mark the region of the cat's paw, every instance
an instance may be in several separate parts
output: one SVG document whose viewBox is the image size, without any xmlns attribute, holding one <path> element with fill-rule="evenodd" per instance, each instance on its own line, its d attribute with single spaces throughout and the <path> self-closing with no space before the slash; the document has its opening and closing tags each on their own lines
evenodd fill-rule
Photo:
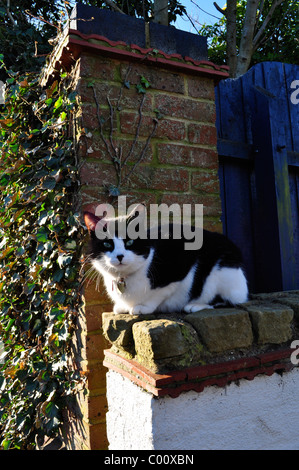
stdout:
<svg viewBox="0 0 299 470">
<path fill-rule="evenodd" d="M 184 311 L 187 313 L 191 313 L 200 311 L 204 309 L 213 309 L 213 306 L 206 304 L 201 304 L 193 302 L 191 302 L 184 307 Z"/>
<path fill-rule="evenodd" d="M 129 313 L 132 315 L 147 314 L 153 313 L 154 309 L 152 307 L 144 305 L 137 305 L 131 308 Z"/>
<path fill-rule="evenodd" d="M 129 314 L 128 309 L 126 309 L 122 306 L 118 305 L 114 305 L 113 309 L 113 313 L 116 314 Z"/>
</svg>

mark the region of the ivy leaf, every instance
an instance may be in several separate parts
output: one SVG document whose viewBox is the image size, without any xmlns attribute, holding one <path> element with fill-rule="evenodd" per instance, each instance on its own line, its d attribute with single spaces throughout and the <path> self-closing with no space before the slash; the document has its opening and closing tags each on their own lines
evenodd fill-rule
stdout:
<svg viewBox="0 0 299 470">
<path fill-rule="evenodd" d="M 62 269 L 58 269 L 54 272 L 53 276 L 53 280 L 55 283 L 59 283 L 60 282 L 64 275 L 64 270 Z"/>
<path fill-rule="evenodd" d="M 146 93 L 146 89 L 141 85 L 143 84 L 137 84 L 136 86 L 138 93 L 144 94 Z"/>
<path fill-rule="evenodd" d="M 40 215 L 37 222 L 40 225 L 44 225 L 46 222 L 48 218 L 48 212 L 46 211 L 42 211 L 40 214 Z"/>
<path fill-rule="evenodd" d="M 150 83 L 148 81 L 144 76 L 141 76 L 140 80 L 143 85 L 146 89 L 150 87 Z"/>
<path fill-rule="evenodd" d="M 46 243 L 48 239 L 49 231 L 44 227 L 40 227 L 42 228 L 38 229 L 36 236 L 37 241 L 40 243 Z"/>
<path fill-rule="evenodd" d="M 56 110 L 60 108 L 63 103 L 63 98 L 60 96 L 56 101 L 54 105 L 54 107 Z"/>
<path fill-rule="evenodd" d="M 66 296 L 63 292 L 59 291 L 55 293 L 53 297 L 53 302 L 57 302 L 58 303 L 63 304 L 66 298 Z"/>
<path fill-rule="evenodd" d="M 42 185 L 42 189 L 54 190 L 53 189 L 55 188 L 56 184 L 56 180 L 54 178 L 50 177 L 49 177 L 45 179 Z"/>
<path fill-rule="evenodd" d="M 73 256 L 71 255 L 59 254 L 57 261 L 59 265 L 60 269 L 61 268 L 65 267 L 71 263 Z"/>
</svg>

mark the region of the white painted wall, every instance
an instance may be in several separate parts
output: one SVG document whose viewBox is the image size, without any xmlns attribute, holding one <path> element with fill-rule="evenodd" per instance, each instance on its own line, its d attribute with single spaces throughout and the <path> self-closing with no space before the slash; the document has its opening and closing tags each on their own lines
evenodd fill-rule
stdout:
<svg viewBox="0 0 299 470">
<path fill-rule="evenodd" d="M 237 384 L 233 383 L 224 388 L 214 386 L 205 388 L 201 393 L 189 391 L 174 399 L 169 397 L 156 398 L 116 372 L 109 371 L 107 375 L 107 396 L 108 400 L 107 429 L 110 450 L 189 450 L 212 449 L 285 449 L 290 450 L 299 448 L 299 368 L 295 368 L 282 376 L 275 374 L 269 377 L 262 374 L 251 381 L 243 379 Z"/>
</svg>

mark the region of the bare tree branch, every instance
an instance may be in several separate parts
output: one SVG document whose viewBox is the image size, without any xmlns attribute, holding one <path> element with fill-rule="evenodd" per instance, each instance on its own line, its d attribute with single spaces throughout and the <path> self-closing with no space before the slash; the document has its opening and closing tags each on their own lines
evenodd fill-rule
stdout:
<svg viewBox="0 0 299 470">
<path fill-rule="evenodd" d="M 235 78 L 237 63 L 237 58 L 236 35 L 236 18 L 237 0 L 231 0 L 227 2 L 226 14 L 227 26 L 227 48 L 226 46 L 228 65 L 230 69 L 230 76 Z"/>
<path fill-rule="evenodd" d="M 126 14 L 111 0 L 105 0 L 105 3 L 113 9 L 118 12 L 122 14 Z"/>
<path fill-rule="evenodd" d="M 16 23 L 10 11 L 10 0 L 7 0 L 7 9 L 6 7 L 7 14 L 11 21 L 13 25 L 13 29 L 14 28 L 16 27 Z"/>
<path fill-rule="evenodd" d="M 273 16 L 275 9 L 285 0 L 277 0 L 275 1 L 274 1 L 262 25 L 258 31 L 257 32 L 253 40 L 253 51 L 255 51 L 259 46 L 263 40 L 264 39 L 263 37 L 265 30 L 267 27 Z"/>
<path fill-rule="evenodd" d="M 245 73 L 248 69 L 251 60 L 253 48 L 253 43 L 252 45 L 254 31 L 256 23 L 257 11 L 259 0 L 251 0 L 247 2 L 244 23 L 241 38 L 238 58 L 236 72 L 236 76 L 239 76 Z"/>
<path fill-rule="evenodd" d="M 226 10 L 224 10 L 218 6 L 219 5 L 215 2 L 213 2 L 214 7 L 223 15 L 226 16 Z"/>
</svg>

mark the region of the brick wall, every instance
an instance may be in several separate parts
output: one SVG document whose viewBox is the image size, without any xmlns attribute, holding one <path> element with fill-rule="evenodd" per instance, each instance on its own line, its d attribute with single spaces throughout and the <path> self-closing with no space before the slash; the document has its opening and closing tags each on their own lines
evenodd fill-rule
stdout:
<svg viewBox="0 0 299 470">
<path fill-rule="evenodd" d="M 127 184 L 122 189 L 122 194 L 130 195 L 129 202 L 164 203 L 180 203 L 204 204 L 204 223 L 206 228 L 221 231 L 221 205 L 219 193 L 217 144 L 215 121 L 214 81 L 205 77 L 196 77 L 181 73 L 172 73 L 164 69 L 110 59 L 106 57 L 87 55 L 81 57 L 81 76 L 79 90 L 82 101 L 82 121 L 86 131 L 86 137 L 81 140 L 80 154 L 83 164 L 81 170 L 82 191 L 84 206 L 96 205 L 106 199 L 105 185 L 116 184 L 116 176 L 114 168 L 101 136 L 97 115 L 97 106 L 94 96 L 95 90 L 102 117 L 109 121 L 110 111 L 107 96 L 109 97 L 111 105 L 115 107 L 121 92 L 120 109 L 114 113 L 114 123 L 113 140 L 117 148 L 122 148 L 123 157 L 127 155 L 135 138 L 140 115 L 139 108 L 143 95 L 136 92 L 136 86 L 140 81 L 140 77 L 145 77 L 150 84 L 145 97 L 138 141 L 134 152 L 123 172 L 123 179 L 138 158 L 154 125 L 157 109 L 162 117 L 159 121 L 155 134 L 151 140 L 143 160 L 138 166 Z M 128 78 L 130 89 L 122 86 L 130 66 L 131 72 Z M 105 132 L 110 132 L 110 122 L 105 122 L 104 127 Z"/>
<path fill-rule="evenodd" d="M 204 204 L 204 226 L 208 229 L 221 231 L 221 204 L 219 190 L 215 119 L 214 79 L 203 74 L 192 74 L 170 70 L 163 66 L 148 64 L 142 59 L 138 61 L 121 60 L 84 50 L 80 57 L 80 75 L 78 90 L 82 104 L 82 125 L 86 131 L 79 145 L 82 210 L 94 210 L 97 205 L 104 202 L 114 203 L 115 199 L 107 196 L 107 186 L 116 183 L 116 175 L 114 167 L 101 134 L 97 110 L 103 120 L 103 132 L 107 141 L 110 137 L 111 106 L 113 106 L 113 140 L 115 148 L 122 148 L 123 158 L 127 155 L 135 139 L 140 115 L 140 103 L 144 96 L 135 89 L 141 77 L 145 77 L 151 86 L 146 91 L 142 110 L 142 117 L 135 149 L 123 173 L 123 179 L 138 159 L 154 125 L 158 109 L 159 119 L 155 134 L 151 139 L 144 157 L 134 171 L 131 178 L 121 190 L 121 195 L 127 195 L 128 205 L 134 202 L 178 204 Z M 106 405 L 105 372 L 103 365 L 103 351 L 108 345 L 102 334 L 101 315 L 103 311 L 112 311 L 102 285 L 96 291 L 96 282 L 87 278 L 84 291 L 87 328 L 87 339 L 88 403 L 85 409 L 85 418 L 89 425 L 90 449 L 105 449 L 107 445 L 105 419 Z M 123 86 L 125 78 L 130 84 L 130 89 Z"/>
</svg>

